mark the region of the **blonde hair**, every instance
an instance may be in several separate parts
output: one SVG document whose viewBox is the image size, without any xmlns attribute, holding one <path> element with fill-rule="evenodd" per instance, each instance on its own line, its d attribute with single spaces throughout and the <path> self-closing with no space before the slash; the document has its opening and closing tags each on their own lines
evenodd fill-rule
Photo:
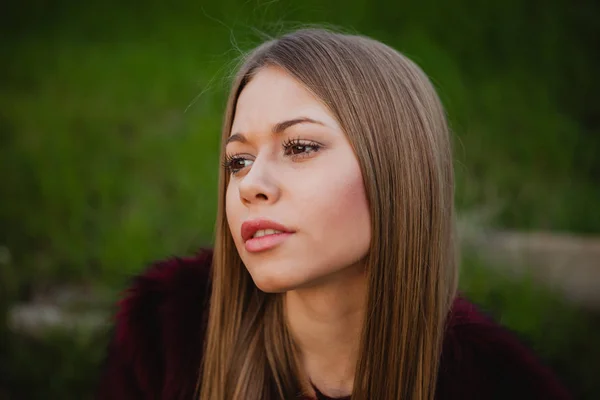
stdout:
<svg viewBox="0 0 600 400">
<path fill-rule="evenodd" d="M 362 333 L 361 348 L 356 368 L 352 399 L 434 399 L 445 320 L 456 293 L 457 279 L 457 254 L 454 239 L 454 191 L 451 140 L 443 107 L 430 81 L 417 65 L 395 50 L 375 40 L 360 36 L 336 33 L 320 29 L 302 29 L 263 44 L 247 55 L 233 82 L 223 125 L 223 141 L 229 136 L 239 94 L 257 71 L 266 66 L 280 67 L 301 83 L 326 105 L 346 133 L 360 164 L 370 209 L 372 238 L 366 263 L 368 285 L 367 316 Z M 225 215 L 225 194 L 229 176 L 221 171 L 211 297 L 204 356 L 199 382 L 199 400 L 246 400 L 295 398 L 301 389 L 294 345 L 284 321 L 281 295 L 261 292 L 254 284 L 237 253 Z"/>
</svg>

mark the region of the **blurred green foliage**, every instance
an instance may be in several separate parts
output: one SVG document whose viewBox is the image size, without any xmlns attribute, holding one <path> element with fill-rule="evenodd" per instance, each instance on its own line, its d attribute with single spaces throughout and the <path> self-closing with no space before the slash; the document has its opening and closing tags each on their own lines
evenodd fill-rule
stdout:
<svg viewBox="0 0 600 400">
<path fill-rule="evenodd" d="M 390 44 L 419 63 L 433 80 L 446 106 L 455 137 L 458 206 L 461 211 L 483 210 L 494 226 L 519 229 L 547 229 L 594 234 L 600 233 L 600 157 L 600 115 L 595 97 L 598 92 L 598 2 L 583 0 L 478 2 L 473 0 L 425 1 L 408 4 L 361 0 L 324 2 L 311 0 L 301 2 L 250 0 L 143 2 L 109 0 L 102 2 L 25 0 L 3 2 L 0 7 L 0 169 L 3 179 L 0 200 L 0 318 L 12 301 L 27 299 L 33 291 L 58 282 L 73 281 L 120 287 L 149 260 L 187 251 L 211 241 L 215 212 L 220 122 L 229 80 L 239 55 L 268 37 L 314 22 L 366 34 Z M 462 284 L 465 290 L 529 339 L 583 395 L 589 395 L 594 384 L 592 355 L 591 318 L 534 289 L 530 283 L 509 283 L 467 263 Z M 38 398 L 34 383 L 44 386 L 48 398 L 87 398 L 103 340 L 86 336 L 74 343 L 69 335 L 57 333 L 47 340 L 19 337 L 1 327 L 0 362 L 0 399 L 7 380 L 24 393 L 17 398 Z M 48 376 L 55 377 L 55 386 L 47 387 Z M 62 360 L 59 368 L 50 360 Z"/>
<path fill-rule="evenodd" d="M 492 269 L 473 253 L 465 255 L 462 268 L 460 289 L 467 297 L 496 320 L 516 333 L 521 341 L 533 350 L 544 364 L 550 366 L 572 393 L 575 399 L 596 399 L 600 389 L 597 377 L 600 370 L 600 346 L 597 333 L 600 329 L 600 314 L 578 308 L 564 300 L 555 293 L 536 284 L 532 276 L 525 276 L 519 279 L 508 277 L 501 265 L 497 265 Z"/>
<path fill-rule="evenodd" d="M 0 371 L 2 375 L 0 381 L 5 387 L 0 386 L 0 399 L 66 399 L 88 400 L 95 399 L 94 395 L 98 382 L 99 372 L 104 361 L 107 335 L 103 332 L 88 333 L 66 331 L 53 331 L 41 338 L 8 333 L 6 339 L 11 346 L 3 350 L 3 356 L 0 360 Z M 3 394 L 2 390 L 6 390 L 7 394 Z"/>
</svg>

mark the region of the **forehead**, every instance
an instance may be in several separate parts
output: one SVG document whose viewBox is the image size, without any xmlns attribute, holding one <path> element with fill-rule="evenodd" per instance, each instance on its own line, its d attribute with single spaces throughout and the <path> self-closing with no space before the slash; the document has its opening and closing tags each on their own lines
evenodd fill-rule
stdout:
<svg viewBox="0 0 600 400">
<path fill-rule="evenodd" d="M 296 118 L 300 115 L 312 118 L 318 118 L 337 125 L 335 120 L 321 101 L 315 96 L 301 83 L 291 76 L 281 68 L 268 66 L 259 70 L 241 92 L 237 102 L 232 131 L 244 131 L 256 129 L 261 129 L 266 126 L 271 126 L 283 120 Z"/>
</svg>

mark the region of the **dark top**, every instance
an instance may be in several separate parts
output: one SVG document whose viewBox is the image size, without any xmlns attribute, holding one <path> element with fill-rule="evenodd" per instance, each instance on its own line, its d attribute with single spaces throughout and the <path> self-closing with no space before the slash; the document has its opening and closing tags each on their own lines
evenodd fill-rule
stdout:
<svg viewBox="0 0 600 400">
<path fill-rule="evenodd" d="M 202 347 L 210 289 L 209 275 L 212 256 L 211 250 L 202 250 L 196 256 L 188 258 L 174 258 L 155 263 L 135 279 L 118 304 L 112 338 L 98 389 L 98 399 L 109 400 L 159 399 L 166 400 L 193 398 L 202 356 Z M 550 370 L 543 366 L 529 349 L 521 343 L 515 335 L 494 322 L 463 297 L 456 298 L 449 316 L 444 340 L 437 385 L 436 400 L 527 399 L 571 399 L 569 395 Z M 319 399 L 328 398 L 318 393 Z"/>
</svg>

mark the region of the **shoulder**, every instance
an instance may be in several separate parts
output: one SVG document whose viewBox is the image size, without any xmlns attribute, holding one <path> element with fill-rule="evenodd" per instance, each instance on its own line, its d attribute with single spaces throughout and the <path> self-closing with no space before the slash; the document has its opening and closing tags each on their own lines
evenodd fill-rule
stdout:
<svg viewBox="0 0 600 400">
<path fill-rule="evenodd" d="M 201 307 L 210 289 L 210 278 L 212 259 L 212 250 L 204 249 L 190 257 L 173 257 L 156 262 L 150 265 L 139 275 L 134 278 L 119 300 L 117 312 L 115 316 L 118 328 L 117 336 L 126 336 L 130 328 L 134 330 L 146 324 L 154 322 L 156 318 L 167 317 L 172 317 L 170 311 L 176 311 L 168 307 L 176 308 L 181 312 L 192 311 Z"/>
<path fill-rule="evenodd" d="M 172 257 L 152 264 L 141 274 L 135 277 L 118 302 L 113 323 L 112 339 L 109 346 L 100 388 L 100 398 L 137 398 L 147 392 L 169 397 L 182 391 L 193 390 L 194 380 L 200 364 L 204 330 L 210 294 L 210 279 L 212 259 L 212 250 L 202 249 L 193 257 Z"/>
<path fill-rule="evenodd" d="M 138 347 L 146 341 L 160 339 L 167 340 L 181 332 L 177 329 L 185 331 L 193 321 L 202 321 L 201 315 L 205 309 L 210 295 L 210 272 L 212 260 L 212 250 L 202 250 L 192 257 L 172 257 L 152 264 L 141 274 L 135 277 L 119 301 L 115 318 L 115 340 L 119 343 L 126 344 L 128 349 Z"/>
<path fill-rule="evenodd" d="M 463 297 L 457 297 L 448 318 L 440 368 L 440 394 L 448 393 L 443 399 L 466 398 L 512 398 L 543 399 L 571 399 L 569 395 L 553 373 L 515 333 L 497 323 L 477 306 Z"/>
</svg>

